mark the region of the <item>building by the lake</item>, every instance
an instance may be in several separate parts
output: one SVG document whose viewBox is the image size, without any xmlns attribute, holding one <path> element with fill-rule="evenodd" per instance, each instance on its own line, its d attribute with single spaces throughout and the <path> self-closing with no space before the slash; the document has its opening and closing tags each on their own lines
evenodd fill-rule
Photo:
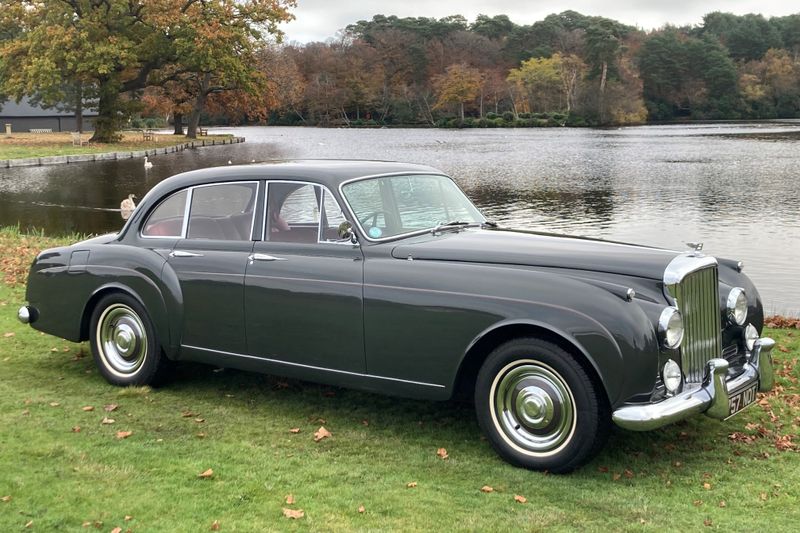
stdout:
<svg viewBox="0 0 800 533">
<path fill-rule="evenodd" d="M 45 109 L 34 105 L 25 98 L 18 103 L 11 100 L 0 104 L 0 131 L 4 130 L 4 124 L 11 124 L 12 132 L 27 132 L 33 129 L 49 129 L 54 132 L 69 131 L 76 131 L 76 125 L 75 116 L 73 112 L 60 111 L 56 108 Z M 83 111 L 83 131 L 89 131 L 93 129 L 92 122 L 98 113 L 90 108 Z"/>
</svg>

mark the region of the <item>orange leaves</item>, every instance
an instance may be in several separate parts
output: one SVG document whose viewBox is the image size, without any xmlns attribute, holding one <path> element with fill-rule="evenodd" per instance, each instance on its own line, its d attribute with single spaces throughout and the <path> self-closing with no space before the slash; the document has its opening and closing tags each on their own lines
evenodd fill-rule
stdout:
<svg viewBox="0 0 800 533">
<path fill-rule="evenodd" d="M 314 442 L 318 442 L 326 438 L 328 438 L 332 436 L 332 434 L 323 426 L 321 426 L 314 434 Z"/>
<path fill-rule="evenodd" d="M 800 319 L 796 318 L 791 318 L 779 315 L 775 315 L 765 318 L 764 326 L 772 328 L 791 328 L 800 329 Z"/>
<path fill-rule="evenodd" d="M 293 494 L 288 494 L 285 498 L 285 503 L 288 505 L 292 505 L 296 502 L 295 501 Z"/>
<path fill-rule="evenodd" d="M 486 493 L 490 493 L 494 492 L 494 490 L 491 486 L 485 485 L 480 489 L 480 491 Z"/>
<path fill-rule="evenodd" d="M 131 436 L 134 433 L 131 431 L 117 431 L 116 434 L 116 438 L 119 439 L 125 439 Z"/>
<path fill-rule="evenodd" d="M 519 495 L 514 495 L 514 501 L 518 503 L 523 504 L 527 503 L 527 499 L 523 496 Z"/>
<path fill-rule="evenodd" d="M 200 473 L 197 477 L 202 479 L 206 479 L 211 478 L 214 474 L 214 470 L 210 468 Z"/>
<path fill-rule="evenodd" d="M 220 529 L 220 523 L 218 520 L 214 520 L 211 525 L 210 528 L 211 531 L 219 531 Z"/>
<path fill-rule="evenodd" d="M 291 428 L 290 430 L 289 428 L 289 433 L 293 434 L 297 434 L 301 432 L 300 428 Z"/>
<path fill-rule="evenodd" d="M 444 448 L 438 448 L 437 452 L 437 456 L 438 456 L 443 460 L 445 460 L 449 458 L 449 456 L 446 449 Z"/>
<path fill-rule="evenodd" d="M 89 405 L 82 407 L 82 411 L 86 412 L 90 412 L 94 410 L 94 407 L 90 405 Z"/>
<path fill-rule="evenodd" d="M 301 509 L 295 510 L 287 508 L 283 508 L 282 511 L 284 517 L 291 519 L 300 519 L 304 517 L 304 511 Z"/>
</svg>

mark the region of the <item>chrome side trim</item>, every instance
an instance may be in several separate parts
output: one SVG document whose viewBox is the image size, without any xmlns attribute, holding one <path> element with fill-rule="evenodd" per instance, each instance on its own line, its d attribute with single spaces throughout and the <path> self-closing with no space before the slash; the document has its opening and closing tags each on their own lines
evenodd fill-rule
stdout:
<svg viewBox="0 0 800 533">
<path fill-rule="evenodd" d="M 377 379 L 430 387 L 439 388 L 446 388 L 446 385 L 428 383 L 389 377 L 354 372 L 315 366 L 273 359 L 217 350 L 182 344 L 181 347 L 185 348 L 210 352 L 260 361 L 316 370 L 360 377 Z"/>
<path fill-rule="evenodd" d="M 719 358 L 710 360 L 706 365 L 706 377 L 702 384 L 691 388 L 679 394 L 656 403 L 621 406 L 613 412 L 612 419 L 617 425 L 625 429 L 637 431 L 647 431 L 702 413 L 713 418 L 728 419 L 730 410 L 729 401 L 730 394 L 738 391 L 758 381 L 760 391 L 764 392 L 772 389 L 774 378 L 770 352 L 775 343 L 771 338 L 761 338 L 756 343 L 756 347 L 748 357 L 749 361 L 744 364 L 743 372 L 736 377 L 726 381 L 728 362 Z"/>
</svg>

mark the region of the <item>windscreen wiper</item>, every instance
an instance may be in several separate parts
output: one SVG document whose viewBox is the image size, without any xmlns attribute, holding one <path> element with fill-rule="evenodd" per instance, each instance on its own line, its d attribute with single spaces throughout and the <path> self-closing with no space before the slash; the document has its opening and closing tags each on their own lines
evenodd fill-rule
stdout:
<svg viewBox="0 0 800 533">
<path fill-rule="evenodd" d="M 436 225 L 431 231 L 432 234 L 440 233 L 446 230 L 450 230 L 452 229 L 456 230 L 461 229 L 468 227 L 476 227 L 481 225 L 474 222 L 456 221 L 445 222 L 441 222 Z"/>
</svg>

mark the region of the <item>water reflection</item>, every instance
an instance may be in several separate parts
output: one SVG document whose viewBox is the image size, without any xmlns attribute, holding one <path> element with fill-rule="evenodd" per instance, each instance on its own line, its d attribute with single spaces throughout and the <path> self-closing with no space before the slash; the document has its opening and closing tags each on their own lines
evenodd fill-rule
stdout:
<svg viewBox="0 0 800 533">
<path fill-rule="evenodd" d="M 132 192 L 141 198 L 154 184 L 172 174 L 191 169 L 225 164 L 285 158 L 355 158 L 396 160 L 432 165 L 452 175 L 487 216 L 506 225 L 650 244 L 681 250 L 686 241 L 703 241 L 708 253 L 745 260 L 747 271 L 757 282 L 770 310 L 800 314 L 800 289 L 795 282 L 800 262 L 800 187 L 796 186 L 800 157 L 800 120 L 757 123 L 634 127 L 607 130 L 563 129 L 478 130 L 388 129 L 362 130 L 298 128 L 248 128 L 224 130 L 247 137 L 247 144 L 193 150 L 153 158 L 154 167 L 145 171 L 142 159 L 45 167 L 0 169 L 0 223 L 44 228 L 49 233 L 109 231 L 121 227 L 120 213 L 101 209 L 119 209 L 120 201 Z"/>
</svg>

